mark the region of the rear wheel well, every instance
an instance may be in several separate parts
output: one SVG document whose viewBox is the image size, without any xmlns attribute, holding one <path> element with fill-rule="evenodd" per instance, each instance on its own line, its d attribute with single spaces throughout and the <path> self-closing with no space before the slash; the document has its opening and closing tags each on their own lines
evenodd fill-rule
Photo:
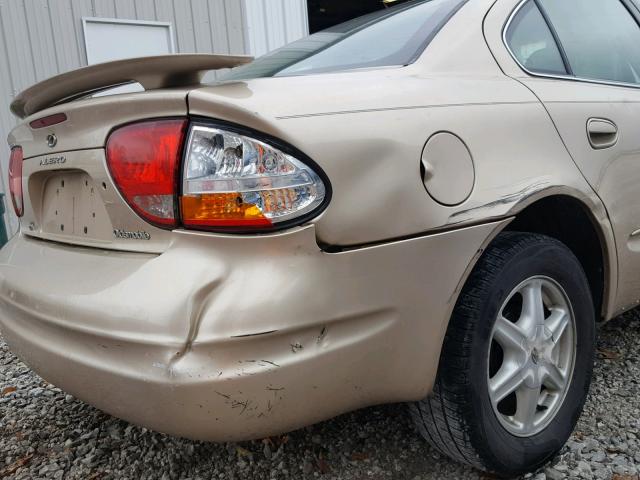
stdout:
<svg viewBox="0 0 640 480">
<path fill-rule="evenodd" d="M 580 201 L 568 196 L 552 196 L 540 200 L 518 213 L 515 219 L 505 230 L 510 231 L 537 233 L 547 235 L 564 243 L 576 256 L 582 265 L 588 279 L 596 313 L 601 316 L 604 299 L 605 285 L 605 254 L 600 235 L 586 206 Z"/>
</svg>

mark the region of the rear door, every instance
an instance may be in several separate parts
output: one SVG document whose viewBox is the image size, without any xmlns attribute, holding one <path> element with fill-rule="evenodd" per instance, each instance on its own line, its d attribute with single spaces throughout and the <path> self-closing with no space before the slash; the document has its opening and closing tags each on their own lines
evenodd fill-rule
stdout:
<svg viewBox="0 0 640 480">
<path fill-rule="evenodd" d="M 628 0 L 584 0 L 578 1 L 531 0 L 521 3 L 510 18 L 504 30 L 504 43 L 523 71 L 516 77 L 531 89 L 545 105 L 567 147 L 586 178 L 605 204 L 614 230 L 619 258 L 619 279 L 617 305 L 624 308 L 634 306 L 640 298 L 640 184 L 640 29 L 637 8 Z"/>
</svg>

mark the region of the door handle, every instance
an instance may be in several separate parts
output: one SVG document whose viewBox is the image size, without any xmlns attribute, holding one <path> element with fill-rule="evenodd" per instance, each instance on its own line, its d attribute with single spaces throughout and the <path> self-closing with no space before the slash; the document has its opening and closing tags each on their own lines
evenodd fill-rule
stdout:
<svg viewBox="0 0 640 480">
<path fill-rule="evenodd" d="M 612 121 L 601 118 L 590 118 L 587 123 L 587 135 L 592 148 L 597 149 L 604 149 L 612 147 L 617 143 L 619 135 L 618 127 Z"/>
</svg>

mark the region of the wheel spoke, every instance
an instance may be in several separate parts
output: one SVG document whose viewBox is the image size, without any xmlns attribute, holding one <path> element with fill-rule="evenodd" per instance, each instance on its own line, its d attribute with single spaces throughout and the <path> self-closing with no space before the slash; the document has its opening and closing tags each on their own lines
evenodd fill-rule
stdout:
<svg viewBox="0 0 640 480">
<path fill-rule="evenodd" d="M 560 339 L 565 332 L 568 325 L 570 321 L 570 315 L 565 310 L 561 309 L 555 309 L 545 323 L 547 328 L 552 335 L 553 341 L 554 343 L 558 343 Z"/>
<path fill-rule="evenodd" d="M 506 361 L 505 361 L 500 369 L 493 378 L 490 379 L 489 386 L 492 401 L 497 404 L 521 386 L 524 380 L 524 376 L 522 372 L 522 366 L 514 361 Z"/>
<path fill-rule="evenodd" d="M 558 391 L 562 391 L 566 383 L 566 377 L 565 373 L 560 370 L 556 365 L 549 365 L 545 367 L 543 379 L 543 384 L 552 390 Z"/>
<path fill-rule="evenodd" d="M 521 292 L 523 298 L 522 313 L 521 320 L 527 326 L 524 328 L 535 328 L 536 325 L 543 325 L 545 320 L 543 299 L 542 292 L 542 283 L 539 279 L 526 285 Z"/>
<path fill-rule="evenodd" d="M 527 336 L 523 330 L 515 324 L 502 316 L 499 316 L 496 321 L 494 338 L 500 345 L 506 353 L 514 350 L 519 352 L 523 351 L 523 346 Z"/>
<path fill-rule="evenodd" d="M 540 388 L 538 387 L 531 388 L 524 385 L 516 391 L 516 401 L 517 399 L 516 412 L 514 419 L 525 429 L 529 428 L 534 424 L 537 411 L 538 403 L 540 396 Z"/>
</svg>

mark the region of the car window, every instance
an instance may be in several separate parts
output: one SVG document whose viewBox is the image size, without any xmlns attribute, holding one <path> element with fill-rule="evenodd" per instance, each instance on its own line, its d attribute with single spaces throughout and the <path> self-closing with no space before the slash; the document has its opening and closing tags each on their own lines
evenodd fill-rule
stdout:
<svg viewBox="0 0 640 480">
<path fill-rule="evenodd" d="M 546 13 L 555 30 L 564 50 L 573 75 L 586 79 L 640 84 L 640 28 L 635 19 L 620 0 L 584 0 L 578 1 L 538 0 Z"/>
<path fill-rule="evenodd" d="M 250 64 L 233 70 L 220 80 L 231 80 L 264 77 L 302 75 L 347 70 L 359 68 L 406 65 L 415 61 L 438 31 L 467 0 L 420 0 L 370 14 L 325 30 L 300 40 L 259 58 Z"/>
<path fill-rule="evenodd" d="M 510 22 L 506 32 L 506 42 L 515 57 L 524 68 L 534 73 L 559 74 L 563 75 L 568 74 L 558 47 L 550 30 L 544 18 L 534 2 L 530 1 L 523 5 Z"/>
</svg>

